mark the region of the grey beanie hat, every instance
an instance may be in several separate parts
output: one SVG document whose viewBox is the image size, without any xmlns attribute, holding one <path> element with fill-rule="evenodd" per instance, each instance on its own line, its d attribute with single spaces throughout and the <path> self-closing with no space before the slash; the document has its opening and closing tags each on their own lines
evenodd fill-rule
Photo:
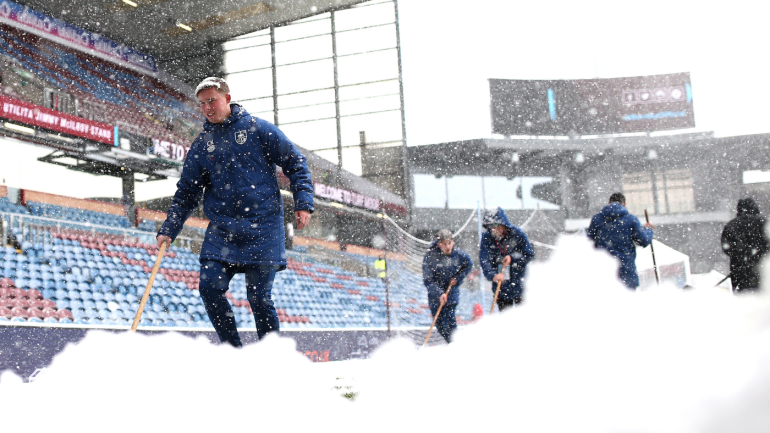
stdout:
<svg viewBox="0 0 770 433">
<path fill-rule="evenodd" d="M 443 229 L 439 231 L 438 232 L 436 236 L 436 237 L 438 241 L 448 240 L 449 239 L 453 239 L 453 236 L 451 231 L 447 229 Z"/>
</svg>

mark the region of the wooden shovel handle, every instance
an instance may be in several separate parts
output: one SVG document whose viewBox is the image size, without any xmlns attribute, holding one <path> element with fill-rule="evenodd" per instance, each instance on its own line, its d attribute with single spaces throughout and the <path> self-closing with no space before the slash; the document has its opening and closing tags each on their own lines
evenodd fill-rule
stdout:
<svg viewBox="0 0 770 433">
<path fill-rule="evenodd" d="M 147 285 L 141 300 L 131 328 L 131 332 L 136 332 L 139 323 L 154 282 L 156 276 L 159 270 L 161 262 L 167 247 L 168 243 L 164 242 L 161 246 L 153 268 Z"/>
</svg>

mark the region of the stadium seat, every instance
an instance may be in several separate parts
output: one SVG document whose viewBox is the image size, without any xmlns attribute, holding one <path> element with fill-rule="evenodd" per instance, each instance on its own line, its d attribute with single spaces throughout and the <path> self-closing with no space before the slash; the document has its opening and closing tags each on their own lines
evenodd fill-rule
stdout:
<svg viewBox="0 0 770 433">
<path fill-rule="evenodd" d="M 61 309 L 56 312 L 56 317 L 61 320 L 62 319 L 73 319 L 73 315 L 71 311 L 66 309 Z"/>
<path fill-rule="evenodd" d="M 27 310 L 27 314 L 28 318 L 38 318 L 42 320 L 45 316 L 42 310 L 41 310 L 37 308 L 28 308 Z"/>
<path fill-rule="evenodd" d="M 16 306 L 11 309 L 11 313 L 13 317 L 20 317 L 25 319 L 28 317 L 28 313 L 26 308 Z"/>
</svg>

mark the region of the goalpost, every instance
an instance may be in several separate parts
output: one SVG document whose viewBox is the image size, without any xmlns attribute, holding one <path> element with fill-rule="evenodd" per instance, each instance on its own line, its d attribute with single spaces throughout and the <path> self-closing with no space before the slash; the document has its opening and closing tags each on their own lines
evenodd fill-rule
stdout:
<svg viewBox="0 0 770 433">
<path fill-rule="evenodd" d="M 432 242 L 417 238 L 398 225 L 395 221 L 385 214 L 383 228 L 386 244 L 386 313 L 388 318 L 390 337 L 403 337 L 421 343 L 426 335 L 433 318 L 428 307 L 427 292 L 422 279 L 422 261 Z M 519 227 L 525 230 L 536 253 L 536 260 L 542 260 L 548 257 L 557 236 L 563 233 L 542 210 L 535 209 Z M 478 257 L 472 257 L 474 264 L 474 278 L 466 278 L 461 287 L 460 303 L 456 312 L 469 315 L 475 304 L 480 304 L 483 311 L 488 311 L 492 301 L 491 286 L 479 271 Z M 483 211 L 480 207 L 471 211 L 463 225 L 452 233 L 455 238 L 469 228 L 478 230 L 478 242 L 483 231 L 481 220 Z M 444 344 L 444 340 L 439 336 L 432 336 L 429 344 Z M 468 322 L 460 320 L 460 325 Z M 477 224 L 471 224 L 475 219 Z M 435 227 L 436 231 L 442 227 Z"/>
</svg>

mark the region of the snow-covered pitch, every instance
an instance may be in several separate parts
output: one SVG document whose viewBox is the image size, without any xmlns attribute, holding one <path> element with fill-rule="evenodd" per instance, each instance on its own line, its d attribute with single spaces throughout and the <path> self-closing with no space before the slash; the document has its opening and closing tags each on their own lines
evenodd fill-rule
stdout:
<svg viewBox="0 0 770 433">
<path fill-rule="evenodd" d="M 8 371 L 0 377 L 0 407 L 4 412 L 3 431 L 42 431 L 72 427 L 84 432 L 107 431 L 203 431 L 355 431 L 378 432 L 413 431 L 491 431 L 597 433 L 770 432 L 770 295 L 736 297 L 721 289 L 698 288 L 687 291 L 666 287 L 637 292 L 627 291 L 615 277 L 616 261 L 581 238 L 561 238 L 550 261 L 530 265 L 526 304 L 460 329 L 452 345 L 420 349 L 406 339 L 386 343 L 368 360 L 314 364 L 296 351 L 292 340 L 275 336 L 239 350 L 173 334 L 153 336 L 91 332 L 80 344 L 66 348 L 33 383 L 24 383 Z M 341 396 L 345 391 L 355 393 L 354 401 Z"/>
</svg>

